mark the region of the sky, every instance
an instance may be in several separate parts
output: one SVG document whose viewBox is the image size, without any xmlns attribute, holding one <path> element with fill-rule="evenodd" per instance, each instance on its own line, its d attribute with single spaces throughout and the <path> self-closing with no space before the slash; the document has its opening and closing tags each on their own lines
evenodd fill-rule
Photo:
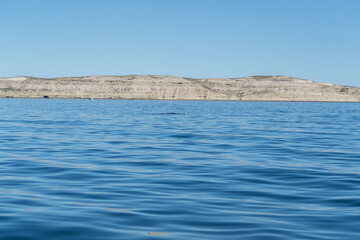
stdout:
<svg viewBox="0 0 360 240">
<path fill-rule="evenodd" d="M 283 75 L 330 83 L 360 87 L 360 0 L 354 0 L 0 0 L 0 77 L 23 76 L 30 76 L 47 78 L 73 76 L 106 75 L 171 75 L 198 78 L 228 78 L 258 75 Z"/>
</svg>

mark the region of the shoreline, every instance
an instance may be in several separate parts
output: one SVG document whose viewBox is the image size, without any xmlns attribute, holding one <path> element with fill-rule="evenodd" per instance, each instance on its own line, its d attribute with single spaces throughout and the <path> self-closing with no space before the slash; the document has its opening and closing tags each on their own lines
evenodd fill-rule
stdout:
<svg viewBox="0 0 360 240">
<path fill-rule="evenodd" d="M 93 99 L 75 97 L 73 98 L 54 98 L 48 97 L 50 98 L 36 97 L 0 97 L 0 99 L 32 99 L 43 100 L 41 99 L 48 100 L 88 100 L 86 101 L 93 100 L 102 100 L 131 101 L 194 101 L 215 102 L 217 101 L 222 102 L 273 102 L 302 103 L 360 103 L 360 101 L 310 101 L 292 100 L 294 101 L 288 100 L 220 100 L 222 99 L 216 100 L 210 100 L 188 99 L 161 99 L 139 98 L 135 99 L 115 98 L 91 98 Z"/>
<path fill-rule="evenodd" d="M 173 76 L 135 75 L 128 75 L 124 76 L 104 76 L 74 77 L 46 79 L 31 77 L 22 77 L 0 78 L 0 98 L 30 98 L 39 99 L 43 98 L 60 99 L 98 99 L 131 100 L 166 100 L 199 101 L 246 101 L 269 102 L 360 102 L 360 88 L 330 84 L 331 83 L 317 83 L 309 80 L 283 76 L 258 76 L 234 78 L 211 78 L 203 79 L 185 78 Z"/>
</svg>

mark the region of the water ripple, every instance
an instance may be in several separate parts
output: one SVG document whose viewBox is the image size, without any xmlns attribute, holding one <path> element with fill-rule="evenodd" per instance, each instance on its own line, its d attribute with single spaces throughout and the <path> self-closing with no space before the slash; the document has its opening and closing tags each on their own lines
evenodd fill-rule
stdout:
<svg viewBox="0 0 360 240">
<path fill-rule="evenodd" d="M 325 103 L 202 102 L 182 101 L 111 101 L 0 99 L 0 222 L 0 239 L 203 239 L 358 239 L 360 218 L 360 186 L 360 137 L 359 104 Z"/>
</svg>

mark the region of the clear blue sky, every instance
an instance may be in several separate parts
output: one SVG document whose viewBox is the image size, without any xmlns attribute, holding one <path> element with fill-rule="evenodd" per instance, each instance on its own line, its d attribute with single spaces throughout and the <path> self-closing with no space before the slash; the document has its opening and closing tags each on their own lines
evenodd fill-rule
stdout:
<svg viewBox="0 0 360 240">
<path fill-rule="evenodd" d="M 318 81 L 345 85 L 360 86 L 360 0 L 0 0 L 0 77 L 23 75 L 41 77 L 142 74 L 171 75 L 200 78 L 205 77 L 237 77 L 253 75 L 285 75 Z"/>
</svg>

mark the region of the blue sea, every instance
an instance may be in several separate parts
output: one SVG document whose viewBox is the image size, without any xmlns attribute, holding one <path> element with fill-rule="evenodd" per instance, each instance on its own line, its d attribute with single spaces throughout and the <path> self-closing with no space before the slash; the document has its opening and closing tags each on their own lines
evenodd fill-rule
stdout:
<svg viewBox="0 0 360 240">
<path fill-rule="evenodd" d="M 220 240 L 229 239 L 324 239 L 360 239 L 360 103 L 240 102 L 212 101 L 68 100 L 44 99 L 0 99 L 0 239 L 102 239 L 174 239 L 178 240 L 193 239 Z"/>
</svg>

